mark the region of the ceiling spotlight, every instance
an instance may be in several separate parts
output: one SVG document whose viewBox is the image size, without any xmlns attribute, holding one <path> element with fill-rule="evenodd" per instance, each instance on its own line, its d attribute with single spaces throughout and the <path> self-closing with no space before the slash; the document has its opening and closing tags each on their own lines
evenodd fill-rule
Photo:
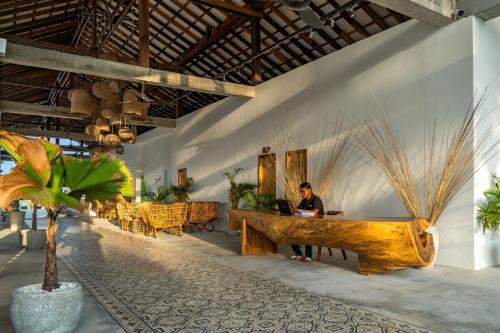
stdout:
<svg viewBox="0 0 500 333">
<path fill-rule="evenodd" d="M 335 20 L 332 16 L 332 18 L 330 18 L 329 22 L 329 26 L 332 28 L 334 28 L 335 24 Z"/>
<path fill-rule="evenodd" d="M 314 30 L 310 30 L 308 34 L 308 36 L 311 40 L 313 38 L 314 34 Z"/>
<path fill-rule="evenodd" d="M 354 7 L 350 7 L 348 10 L 348 12 L 351 18 L 353 18 L 355 15 Z"/>
</svg>

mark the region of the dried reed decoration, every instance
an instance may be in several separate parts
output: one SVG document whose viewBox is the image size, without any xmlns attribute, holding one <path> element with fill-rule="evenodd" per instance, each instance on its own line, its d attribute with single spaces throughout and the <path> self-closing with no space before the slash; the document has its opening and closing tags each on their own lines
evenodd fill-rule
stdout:
<svg viewBox="0 0 500 333">
<path fill-rule="evenodd" d="M 434 226 L 452 200 L 460 193 L 464 186 L 473 176 L 480 166 L 475 166 L 474 159 L 478 157 L 483 160 L 491 158 L 495 144 L 489 143 L 494 125 L 479 132 L 479 125 L 483 124 L 487 113 L 483 109 L 486 92 L 480 96 L 477 103 L 471 102 L 465 115 L 457 121 L 455 126 L 450 125 L 445 133 L 437 132 L 437 126 L 438 122 L 436 112 L 433 118 L 427 121 L 425 132 L 425 139 L 423 156 L 415 156 L 417 160 L 411 163 L 409 159 L 409 154 L 398 133 L 392 124 L 386 111 L 378 101 L 374 104 L 373 111 L 374 118 L 361 120 L 357 119 L 357 125 L 362 128 L 357 134 L 355 138 L 356 143 L 378 164 L 390 184 L 399 196 L 410 216 L 414 218 L 425 218 Z M 424 174 L 421 181 L 417 183 L 416 179 L 423 169 Z"/>
<path fill-rule="evenodd" d="M 272 142 L 271 147 L 276 155 L 276 184 L 293 206 L 297 207 L 302 199 L 299 189 L 301 182 L 308 181 L 312 186 L 315 194 L 322 197 L 331 192 L 337 181 L 345 177 L 348 171 L 348 163 L 356 149 L 349 143 L 355 129 L 346 129 L 344 116 L 341 114 L 332 121 L 325 117 L 315 128 L 311 128 L 310 133 L 314 133 L 312 143 L 308 145 L 304 137 L 293 130 L 292 124 L 296 123 L 290 117 L 280 128 L 275 128 L 268 134 L 267 143 Z M 307 149 L 307 155 L 300 152 L 303 148 Z M 307 174 L 306 180 L 303 177 Z"/>
</svg>

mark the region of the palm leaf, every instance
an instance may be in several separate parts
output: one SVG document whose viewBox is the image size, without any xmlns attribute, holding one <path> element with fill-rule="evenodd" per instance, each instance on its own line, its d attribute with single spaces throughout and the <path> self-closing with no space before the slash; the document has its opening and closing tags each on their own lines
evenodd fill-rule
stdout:
<svg viewBox="0 0 500 333">
<path fill-rule="evenodd" d="M 27 140 L 20 144 L 18 148 L 18 152 L 24 158 L 24 162 L 22 165 L 22 169 L 31 177 L 38 182 L 41 186 L 45 186 L 50 179 L 51 175 L 51 166 L 43 145 L 40 141 L 43 140 Z"/>
<path fill-rule="evenodd" d="M 18 152 L 18 147 L 23 143 L 28 140 L 22 136 L 14 134 L 4 131 L 0 130 L 0 147 L 4 149 L 13 159 L 17 163 L 24 161 L 22 154 L 21 156 Z"/>
<path fill-rule="evenodd" d="M 38 141 L 42 144 L 47 156 L 48 160 L 51 161 L 55 160 L 58 157 L 62 154 L 62 148 L 56 145 L 55 145 L 50 142 L 46 140 L 39 139 Z"/>
<path fill-rule="evenodd" d="M 61 192 L 55 191 L 45 187 L 26 187 L 22 189 L 24 196 L 22 197 L 29 199 L 34 203 L 39 205 L 53 209 L 57 209 L 61 205 L 76 207 L 80 206 L 80 201 L 76 199 Z"/>
<path fill-rule="evenodd" d="M 23 189 L 29 187 L 35 187 L 39 185 L 32 178 L 22 171 L 22 170 L 18 165 L 8 174 L 0 177 L 0 208 L 8 208 L 13 200 L 21 199 L 23 196 Z"/>
</svg>

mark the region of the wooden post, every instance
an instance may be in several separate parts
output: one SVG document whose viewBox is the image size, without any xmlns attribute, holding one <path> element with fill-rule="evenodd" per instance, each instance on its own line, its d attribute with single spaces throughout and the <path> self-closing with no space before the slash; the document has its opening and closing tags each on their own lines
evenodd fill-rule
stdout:
<svg viewBox="0 0 500 333">
<path fill-rule="evenodd" d="M 252 17 L 251 33 L 252 51 L 252 57 L 254 57 L 261 52 L 260 23 L 260 18 L 256 17 Z M 260 57 L 256 57 L 252 62 L 252 81 L 253 85 L 257 85 L 262 82 L 261 61 Z"/>
<path fill-rule="evenodd" d="M 149 0 L 138 0 L 139 22 L 139 57 L 138 61 L 139 65 L 145 67 L 149 67 Z"/>
</svg>

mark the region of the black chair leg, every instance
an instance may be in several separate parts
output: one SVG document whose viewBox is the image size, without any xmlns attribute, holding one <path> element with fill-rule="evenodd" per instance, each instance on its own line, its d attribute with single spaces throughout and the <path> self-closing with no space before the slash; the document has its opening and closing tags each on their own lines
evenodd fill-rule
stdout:
<svg viewBox="0 0 500 333">
<path fill-rule="evenodd" d="M 347 256 L 345 250 L 343 249 L 341 249 L 344 260 L 347 260 Z"/>
</svg>

